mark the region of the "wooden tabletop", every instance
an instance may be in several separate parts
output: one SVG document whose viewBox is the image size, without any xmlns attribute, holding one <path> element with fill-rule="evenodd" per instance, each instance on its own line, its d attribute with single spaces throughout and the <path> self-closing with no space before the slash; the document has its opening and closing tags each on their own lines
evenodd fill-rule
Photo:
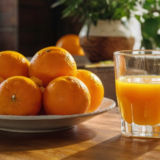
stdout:
<svg viewBox="0 0 160 160">
<path fill-rule="evenodd" d="M 117 107 L 112 110 L 96 117 L 73 128 L 68 130 L 56 132 L 32 134 L 30 133 L 25 134 L 19 133 L 15 133 L 0 131 L 0 160 L 49 160 L 60 160 L 58 159 L 67 160 L 160 160 L 160 139 L 153 139 L 127 138 L 122 136 L 120 130 L 120 115 Z"/>
</svg>

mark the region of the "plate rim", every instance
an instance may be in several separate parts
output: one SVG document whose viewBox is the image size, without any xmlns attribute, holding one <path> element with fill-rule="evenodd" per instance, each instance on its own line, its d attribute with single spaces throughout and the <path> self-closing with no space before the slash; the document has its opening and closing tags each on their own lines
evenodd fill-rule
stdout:
<svg viewBox="0 0 160 160">
<path fill-rule="evenodd" d="M 92 116 L 100 114 L 104 112 L 106 112 L 114 108 L 116 105 L 115 101 L 109 98 L 104 97 L 102 98 L 110 101 L 112 101 L 112 103 L 109 107 L 103 108 L 99 110 L 96 110 L 93 112 L 81 114 L 65 115 L 41 115 L 29 116 L 25 116 L 9 115 L 0 115 L 0 120 L 29 120 L 27 121 L 32 120 L 30 121 L 35 120 L 52 120 L 50 119 L 55 120 L 53 119 L 57 120 L 59 119 L 74 118 L 83 117 Z"/>
</svg>

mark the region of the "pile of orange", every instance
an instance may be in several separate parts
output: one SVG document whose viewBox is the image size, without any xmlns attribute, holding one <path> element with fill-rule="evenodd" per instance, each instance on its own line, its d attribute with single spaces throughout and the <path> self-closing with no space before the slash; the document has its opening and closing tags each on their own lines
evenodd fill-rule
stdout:
<svg viewBox="0 0 160 160">
<path fill-rule="evenodd" d="M 78 70 L 75 61 L 70 53 L 64 49 L 57 47 L 52 46 L 43 49 L 37 52 L 33 57 L 30 62 L 22 55 L 20 53 L 12 51 L 6 51 L 0 52 L 0 114 L 9 115 L 35 115 L 40 114 L 43 109 L 45 114 L 52 115 L 62 115 L 79 114 L 88 112 L 92 112 L 96 110 L 100 104 L 102 100 L 104 95 L 104 91 L 103 84 L 97 76 L 91 72 L 86 70 Z"/>
<path fill-rule="evenodd" d="M 34 115 L 38 114 L 39 110 L 41 109 L 42 99 L 42 93 L 40 89 L 29 77 L 29 71 L 30 63 L 24 56 L 17 52 L 11 51 L 2 51 L 4 52 L 0 52 L 0 82 L 1 80 L 0 89 L 0 114 L 9 115 Z"/>
</svg>

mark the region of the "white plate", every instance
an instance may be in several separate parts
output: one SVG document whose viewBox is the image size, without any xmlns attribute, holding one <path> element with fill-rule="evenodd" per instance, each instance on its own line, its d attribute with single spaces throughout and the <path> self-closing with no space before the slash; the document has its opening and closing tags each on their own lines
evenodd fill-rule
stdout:
<svg viewBox="0 0 160 160">
<path fill-rule="evenodd" d="M 4 115 L 0 115 L 0 130 L 15 132 L 26 132 L 32 133 L 43 132 L 47 132 L 63 130 L 70 128 L 74 127 L 73 126 L 83 122 L 92 118 L 98 115 L 108 111 L 115 107 L 116 103 L 112 100 L 107 98 L 103 98 L 102 102 L 96 111 L 95 111 L 91 113 L 78 114 L 72 115 L 63 115 L 65 116 L 57 115 L 47 115 L 27 116 L 20 116 Z"/>
</svg>

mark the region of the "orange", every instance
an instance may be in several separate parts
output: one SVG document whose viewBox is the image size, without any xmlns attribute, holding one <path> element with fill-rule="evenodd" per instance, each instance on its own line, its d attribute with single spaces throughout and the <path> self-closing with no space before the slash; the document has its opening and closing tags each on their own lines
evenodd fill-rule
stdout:
<svg viewBox="0 0 160 160">
<path fill-rule="evenodd" d="M 7 115 L 36 115 L 40 111 L 42 103 L 42 93 L 38 86 L 31 80 L 29 78 L 22 76 L 15 76 L 7 79 L 0 84 L 0 114 Z"/>
<path fill-rule="evenodd" d="M 104 88 L 102 83 L 98 76 L 97 76 L 93 73 L 89 71 L 81 69 L 80 69 L 78 70 L 77 71 L 77 75 L 76 77 L 82 81 L 88 88 L 90 92 L 91 96 L 91 104 L 88 110 L 86 111 L 88 112 L 92 112 L 96 110 L 99 106 L 104 96 Z"/>
<path fill-rule="evenodd" d="M 76 74 L 77 68 L 76 63 L 71 54 L 62 48 L 56 47 L 50 46 L 52 47 L 48 47 L 41 50 L 36 53 L 31 60 L 29 70 L 29 74 L 30 78 L 34 81 L 40 86 L 46 87 L 50 81 L 58 77 L 63 76 L 75 76 Z"/>
<path fill-rule="evenodd" d="M 28 71 L 30 63 L 29 62 L 23 55 L 19 53 L 14 51 L 9 51 L 10 50 L 6 51 L 1 51 L 0 54 L 0 82 L 1 82 L 6 79 L 13 76 L 24 76 L 28 77 L 29 75 L 29 71 Z"/>
<path fill-rule="evenodd" d="M 65 35 L 58 40 L 56 44 L 57 47 L 60 47 L 66 49 L 70 54 L 75 55 L 83 56 L 84 54 L 83 50 L 80 45 L 79 38 L 79 36 L 74 34 L 69 34 Z"/>
<path fill-rule="evenodd" d="M 64 76 L 57 78 L 50 82 L 46 88 L 45 89 L 43 95 L 43 105 L 45 110 L 47 114 L 56 115 L 63 115 L 80 114 L 85 113 L 88 108 L 90 105 L 90 94 L 88 89 L 84 83 L 75 77 L 69 76 Z"/>
</svg>

